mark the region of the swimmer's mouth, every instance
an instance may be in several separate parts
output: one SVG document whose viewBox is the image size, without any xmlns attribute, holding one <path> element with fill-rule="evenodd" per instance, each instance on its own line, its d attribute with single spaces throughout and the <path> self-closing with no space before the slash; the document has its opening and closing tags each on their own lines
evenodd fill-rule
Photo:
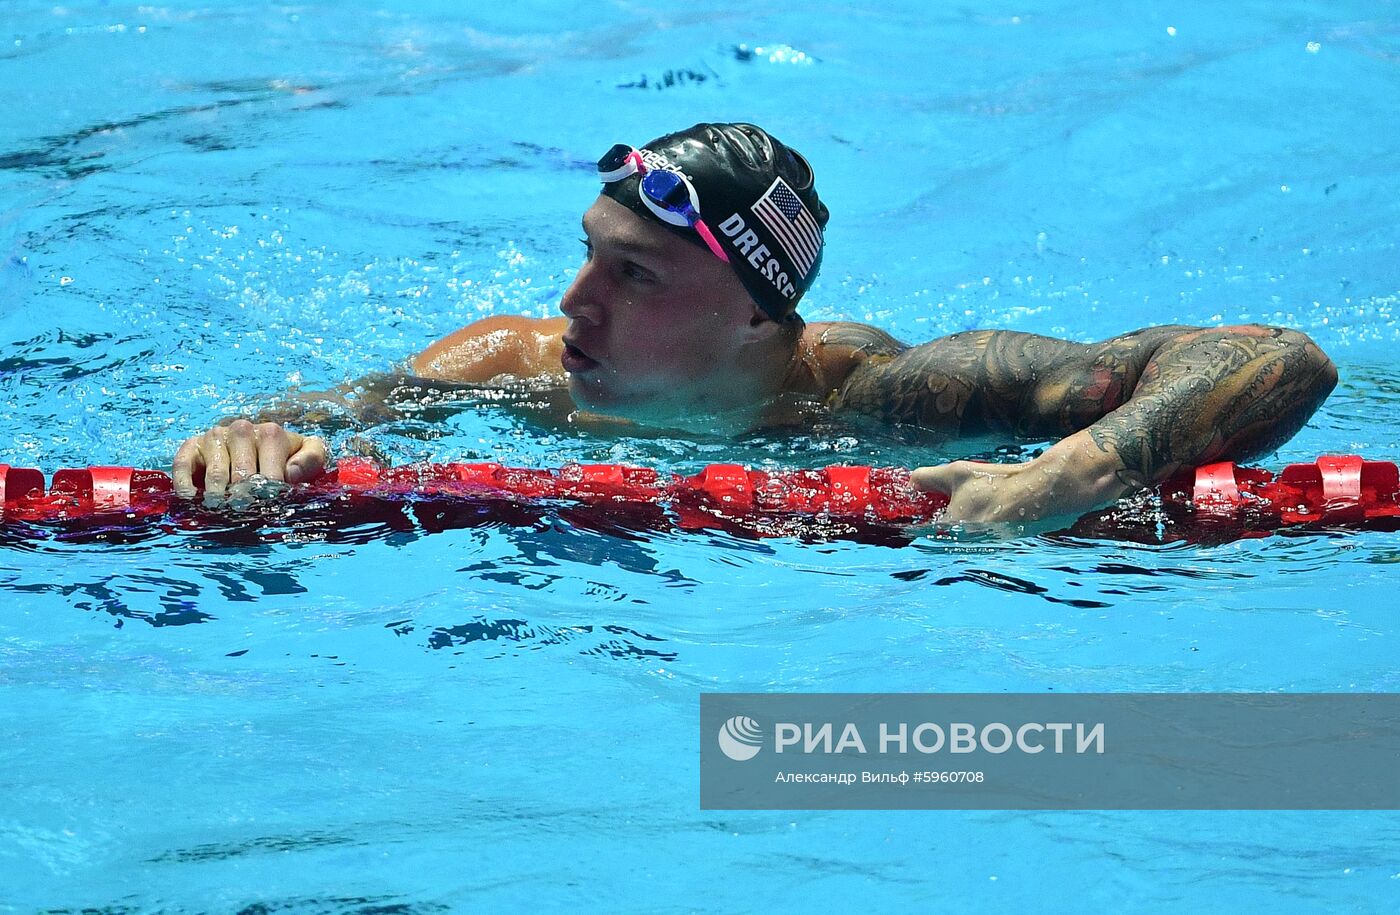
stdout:
<svg viewBox="0 0 1400 915">
<path fill-rule="evenodd" d="M 599 363 L 587 355 L 575 345 L 565 340 L 564 348 L 561 358 L 561 363 L 565 371 L 572 374 L 587 372 L 598 367 Z"/>
</svg>

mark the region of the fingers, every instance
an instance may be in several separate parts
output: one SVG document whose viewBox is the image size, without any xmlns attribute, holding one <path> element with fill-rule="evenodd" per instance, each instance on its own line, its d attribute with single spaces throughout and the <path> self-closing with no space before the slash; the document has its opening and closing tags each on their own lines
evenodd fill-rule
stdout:
<svg viewBox="0 0 1400 915">
<path fill-rule="evenodd" d="M 177 495 L 188 498 L 196 495 L 195 477 L 202 468 L 205 497 L 217 499 L 225 495 L 230 485 L 242 482 L 256 474 L 280 482 L 297 483 L 313 479 L 323 473 L 329 460 L 325 442 L 318 437 L 305 437 L 289 431 L 274 423 L 255 424 L 243 418 L 224 426 L 216 426 L 202 435 L 186 440 L 177 452 L 172 470 L 174 488 Z"/>
<path fill-rule="evenodd" d="M 194 474 L 204 470 L 205 462 L 200 446 L 201 436 L 196 436 L 185 440 L 177 451 L 174 460 L 172 470 L 173 488 L 176 495 L 182 498 L 193 498 L 197 491 L 194 482 Z"/>
<path fill-rule="evenodd" d="M 306 482 L 320 475 L 324 472 L 328 462 L 328 454 L 325 441 L 318 437 L 303 437 L 292 433 L 299 446 L 286 465 L 286 482 L 291 483 Z"/>
<path fill-rule="evenodd" d="M 227 439 L 228 431 L 226 427 L 217 427 L 204 434 L 201 447 L 206 463 L 205 481 L 204 490 L 206 499 L 222 497 L 225 493 L 230 480 L 230 456 L 227 449 Z"/>
<path fill-rule="evenodd" d="M 956 461 L 945 464 L 917 468 L 910 473 L 911 483 L 917 488 L 924 491 L 936 491 L 951 495 L 955 488 L 970 475 L 970 461 Z"/>
<path fill-rule="evenodd" d="M 273 423 L 262 423 L 254 428 L 254 436 L 256 440 L 256 465 L 260 473 L 269 479 L 279 481 L 285 481 L 289 454 L 300 445 L 301 436 L 287 431 Z"/>
<path fill-rule="evenodd" d="M 255 428 L 251 422 L 240 419 L 227 426 L 226 445 L 229 462 L 229 483 L 240 483 L 259 472 L 258 457 L 258 446 Z"/>
<path fill-rule="evenodd" d="M 971 461 L 956 461 L 946 464 L 919 468 L 911 472 L 911 481 L 918 490 L 942 492 L 949 497 L 942 518 L 950 522 L 987 522 L 1025 519 L 1027 510 L 1023 503 L 1024 495 L 1016 485 L 1016 479 L 1027 467 L 1023 464 L 995 464 Z"/>
<path fill-rule="evenodd" d="M 950 494 L 958 487 L 974 479 L 989 480 L 1014 476 L 1023 472 L 1027 464 L 1003 464 L 964 460 L 959 460 L 944 464 L 918 468 L 911 472 L 910 479 L 916 488 L 927 491 L 939 491 Z"/>
</svg>

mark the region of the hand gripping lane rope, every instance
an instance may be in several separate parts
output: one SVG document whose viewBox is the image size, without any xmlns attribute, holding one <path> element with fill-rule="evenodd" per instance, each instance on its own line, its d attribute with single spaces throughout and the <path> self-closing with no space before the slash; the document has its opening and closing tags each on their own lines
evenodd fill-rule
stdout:
<svg viewBox="0 0 1400 915">
<path fill-rule="evenodd" d="M 369 512 L 380 518 L 385 506 L 470 505 L 478 521 L 538 520 L 538 514 L 511 512 L 506 506 L 563 504 L 578 512 L 626 513 L 647 528 L 724 529 L 761 536 L 846 533 L 862 530 L 902 528 L 935 522 L 948 501 L 944 495 L 915 490 L 905 469 L 837 465 L 818 470 L 759 471 L 732 464 L 711 464 L 689 477 L 626 465 L 566 465 L 557 469 L 524 469 L 492 463 L 417 464 L 386 469 L 367 459 L 349 458 L 312 483 L 288 488 L 280 498 L 290 506 L 314 504 L 319 517 L 354 525 Z M 1261 536 L 1281 527 L 1316 525 L 1400 530 L 1400 476 L 1394 463 L 1367 461 L 1357 456 L 1324 456 L 1311 463 L 1289 465 L 1279 475 L 1223 461 L 1177 475 L 1156 488 L 1163 515 L 1186 533 L 1165 539 L 1195 539 L 1190 530 L 1216 532 L 1205 537 Z M 0 465 L 0 528 L 97 521 L 106 527 L 169 522 L 178 528 L 198 527 L 212 515 L 173 495 L 170 478 L 164 472 L 113 466 L 58 470 L 48 484 L 38 470 Z M 1161 538 L 1144 530 L 1143 517 L 1111 509 L 1080 518 L 1070 532 L 1135 540 Z"/>
</svg>

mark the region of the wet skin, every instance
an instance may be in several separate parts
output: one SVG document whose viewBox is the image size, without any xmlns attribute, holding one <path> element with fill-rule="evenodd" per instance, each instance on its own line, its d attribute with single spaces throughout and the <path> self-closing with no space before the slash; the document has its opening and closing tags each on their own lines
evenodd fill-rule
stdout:
<svg viewBox="0 0 1400 915">
<path fill-rule="evenodd" d="M 1018 438 L 1063 438 L 1035 460 L 1013 465 L 959 461 L 915 470 L 915 484 L 950 493 L 949 520 L 1022 521 L 1087 511 L 1187 467 L 1226 459 L 1243 461 L 1271 451 L 1298 431 L 1336 385 L 1336 368 L 1309 337 L 1297 331 L 1253 325 L 1216 328 L 1156 326 L 1088 345 L 1012 331 L 974 331 L 911 347 L 875 328 L 850 322 L 781 326 L 762 315 L 729 267 L 701 248 L 601 196 L 583 217 L 585 262 L 561 301 L 562 318 L 493 317 L 474 323 L 429 346 L 411 362 L 415 375 L 444 382 L 490 384 L 516 379 L 567 379 L 569 394 L 580 408 L 638 423 L 697 431 L 731 433 L 784 422 L 788 394 L 890 422 L 916 425 L 952 439 L 995 434 Z M 242 421 L 216 427 L 183 443 L 174 465 L 177 491 L 192 496 L 200 472 L 208 495 L 255 473 L 292 482 L 316 475 L 326 464 L 325 442 L 272 424 Z"/>
</svg>

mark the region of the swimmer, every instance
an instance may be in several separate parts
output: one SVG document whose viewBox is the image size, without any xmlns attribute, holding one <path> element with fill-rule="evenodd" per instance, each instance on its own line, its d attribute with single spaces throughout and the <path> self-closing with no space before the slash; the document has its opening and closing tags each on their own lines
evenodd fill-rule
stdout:
<svg viewBox="0 0 1400 915">
<path fill-rule="evenodd" d="M 1098 343 L 1078 343 L 1005 330 L 970 331 L 911 346 L 872 326 L 843 322 L 806 324 L 796 308 L 821 268 L 827 215 L 807 159 L 752 124 L 701 124 L 636 147 L 616 145 L 598 161 L 601 194 L 581 218 L 586 260 L 561 300 L 559 319 L 490 316 L 429 345 L 411 361 L 415 376 L 435 382 L 496 384 L 523 379 L 558 379 L 580 410 L 650 426 L 723 434 L 792 423 L 794 402 L 815 403 L 956 438 L 992 435 L 1057 442 L 1033 460 L 1006 465 L 961 460 L 916 469 L 915 485 L 950 495 L 946 518 L 953 521 L 1025 521 L 1089 512 L 1185 468 L 1222 460 L 1246 461 L 1272 451 L 1299 431 L 1336 385 L 1335 366 L 1308 336 L 1295 330 L 1253 325 L 1210 328 L 1163 326 L 1132 331 Z M 254 475 L 296 483 L 313 478 L 327 467 L 326 442 L 276 423 L 245 420 L 220 425 L 183 443 L 174 460 L 175 491 L 191 497 L 201 476 L 207 496 Z"/>
</svg>

